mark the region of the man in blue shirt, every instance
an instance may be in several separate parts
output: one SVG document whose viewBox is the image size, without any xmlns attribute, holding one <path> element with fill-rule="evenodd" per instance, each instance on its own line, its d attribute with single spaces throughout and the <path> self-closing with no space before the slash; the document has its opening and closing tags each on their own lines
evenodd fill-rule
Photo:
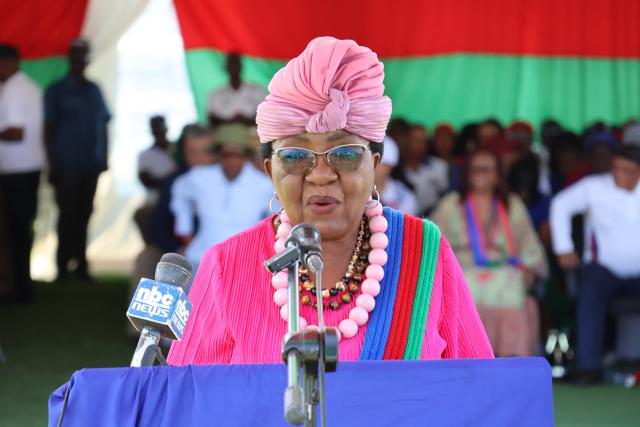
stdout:
<svg viewBox="0 0 640 427">
<path fill-rule="evenodd" d="M 50 179 L 55 189 L 57 203 L 60 211 L 57 230 L 59 243 L 57 253 L 58 278 L 63 279 L 68 275 L 70 262 L 75 261 L 75 274 L 82 279 L 90 280 L 86 257 L 87 227 L 93 208 L 93 202 L 99 174 L 107 169 L 107 124 L 110 119 L 110 115 L 99 87 L 84 76 L 90 50 L 88 42 L 76 38 L 70 44 L 68 56 L 70 70 L 67 76 L 51 85 L 47 90 L 45 96 L 45 136 L 50 165 Z"/>
</svg>

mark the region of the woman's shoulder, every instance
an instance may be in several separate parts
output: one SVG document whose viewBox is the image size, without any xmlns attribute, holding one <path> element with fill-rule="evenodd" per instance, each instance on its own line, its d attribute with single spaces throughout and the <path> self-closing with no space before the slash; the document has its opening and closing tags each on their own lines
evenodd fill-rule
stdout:
<svg viewBox="0 0 640 427">
<path fill-rule="evenodd" d="M 461 203 L 461 199 L 460 194 L 456 191 L 452 191 L 443 196 L 438 205 L 439 206 L 445 206 L 458 205 Z"/>
<path fill-rule="evenodd" d="M 508 198 L 509 208 L 510 214 L 519 214 L 527 211 L 527 208 L 524 202 L 518 195 L 514 193 L 510 193 Z"/>
</svg>

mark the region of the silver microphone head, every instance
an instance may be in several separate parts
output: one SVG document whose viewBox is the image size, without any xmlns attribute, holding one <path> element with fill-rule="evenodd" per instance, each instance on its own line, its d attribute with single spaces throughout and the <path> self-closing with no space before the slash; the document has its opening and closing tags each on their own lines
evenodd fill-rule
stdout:
<svg viewBox="0 0 640 427">
<path fill-rule="evenodd" d="M 185 289 L 189 282 L 192 274 L 192 265 L 184 256 L 174 253 L 166 253 L 161 258 L 160 262 L 157 264 L 155 272 L 155 280 L 165 283 L 174 285 Z"/>
<path fill-rule="evenodd" d="M 313 272 L 321 271 L 323 268 L 321 241 L 321 237 L 319 231 L 315 226 L 308 224 L 299 224 L 293 227 L 285 243 L 287 246 L 291 244 L 297 246 L 301 254 L 302 262 Z"/>
</svg>

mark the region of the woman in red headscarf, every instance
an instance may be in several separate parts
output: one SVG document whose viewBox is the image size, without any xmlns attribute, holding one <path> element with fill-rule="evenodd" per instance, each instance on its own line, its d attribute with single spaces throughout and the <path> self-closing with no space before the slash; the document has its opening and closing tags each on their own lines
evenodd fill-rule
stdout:
<svg viewBox="0 0 640 427">
<path fill-rule="evenodd" d="M 292 60 L 272 78 L 267 99 L 258 107 L 257 124 L 265 159 L 263 167 L 274 183 L 275 193 L 283 208 L 280 212 L 210 249 L 203 259 L 190 294 L 194 307 L 182 341 L 174 343 L 169 355 L 170 364 L 207 363 L 273 363 L 281 361 L 281 341 L 287 329 L 287 286 L 285 272 L 273 276 L 264 269 L 263 262 L 284 248 L 284 240 L 293 225 L 308 222 L 317 227 L 321 235 L 324 261 L 323 283 L 319 286 L 312 275 L 304 271 L 299 275 L 302 326 L 317 324 L 315 304 L 323 302 L 325 324 L 337 327 L 340 333 L 339 356 L 341 360 L 388 359 L 491 358 L 493 353 L 459 266 L 448 242 L 431 222 L 382 207 L 375 196 L 374 171 L 383 153 L 383 139 L 391 111 L 391 100 L 383 94 L 383 65 L 371 50 L 352 41 L 322 37 L 312 40 L 303 53 Z"/>
</svg>

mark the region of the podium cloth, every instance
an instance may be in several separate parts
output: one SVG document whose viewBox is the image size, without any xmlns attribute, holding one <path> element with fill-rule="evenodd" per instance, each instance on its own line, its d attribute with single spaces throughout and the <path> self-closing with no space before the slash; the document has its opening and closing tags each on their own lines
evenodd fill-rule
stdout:
<svg viewBox="0 0 640 427">
<path fill-rule="evenodd" d="M 543 358 L 512 358 L 489 360 L 396 361 L 367 361 L 339 363 L 337 372 L 327 374 L 327 426 L 413 426 L 420 425 L 443 426 L 530 426 L 541 427 L 554 425 L 550 368 Z M 185 426 L 287 426 L 283 413 L 283 394 L 286 383 L 286 366 L 282 364 L 263 365 L 233 365 L 92 369 L 77 371 L 68 382 L 53 393 L 49 401 L 49 427 L 56 427 L 64 404 L 65 390 L 69 390 L 62 426 L 115 426 L 122 427 L 145 426 L 164 427 Z"/>
</svg>

